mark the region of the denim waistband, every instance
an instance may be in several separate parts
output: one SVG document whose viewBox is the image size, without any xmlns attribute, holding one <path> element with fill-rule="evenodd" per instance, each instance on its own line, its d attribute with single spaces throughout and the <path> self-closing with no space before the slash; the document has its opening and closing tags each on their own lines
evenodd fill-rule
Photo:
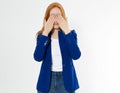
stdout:
<svg viewBox="0 0 120 93">
<path fill-rule="evenodd" d="M 57 72 L 51 71 L 51 75 L 54 76 L 62 76 L 62 72 Z"/>
</svg>

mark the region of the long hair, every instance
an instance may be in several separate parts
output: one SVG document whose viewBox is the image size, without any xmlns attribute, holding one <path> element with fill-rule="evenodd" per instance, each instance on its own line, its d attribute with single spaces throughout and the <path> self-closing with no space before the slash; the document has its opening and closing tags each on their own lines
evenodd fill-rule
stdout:
<svg viewBox="0 0 120 93">
<path fill-rule="evenodd" d="M 51 3 L 48 7 L 47 7 L 43 21 L 45 20 L 47 21 L 50 15 L 51 8 L 52 10 L 54 7 L 58 7 L 60 9 L 62 17 L 66 20 L 67 20 L 66 17 L 65 12 L 63 7 L 60 3 L 56 2 Z M 40 30 L 35 34 L 37 35 L 42 34 L 44 30 L 44 26 L 42 26 L 41 30 Z M 43 22 L 43 23 L 44 23 L 45 22 Z"/>
</svg>

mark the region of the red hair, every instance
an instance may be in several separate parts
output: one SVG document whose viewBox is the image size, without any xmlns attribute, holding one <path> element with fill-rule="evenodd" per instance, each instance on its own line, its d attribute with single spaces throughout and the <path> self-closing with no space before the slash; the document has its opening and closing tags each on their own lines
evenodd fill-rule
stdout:
<svg viewBox="0 0 120 93">
<path fill-rule="evenodd" d="M 66 17 L 64 9 L 62 5 L 61 4 L 57 2 L 54 2 L 50 4 L 47 8 L 45 13 L 44 20 L 46 20 L 47 21 L 50 15 L 51 8 L 52 9 L 55 7 L 59 8 L 61 12 L 62 17 L 66 20 Z M 42 27 L 42 29 L 37 32 L 37 35 L 42 34 L 43 30 L 44 32 L 44 27 Z"/>
</svg>

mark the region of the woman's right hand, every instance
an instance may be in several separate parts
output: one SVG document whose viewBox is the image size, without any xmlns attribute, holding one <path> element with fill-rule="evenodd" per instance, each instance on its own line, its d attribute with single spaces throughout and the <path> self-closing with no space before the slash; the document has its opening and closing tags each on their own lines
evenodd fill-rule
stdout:
<svg viewBox="0 0 120 93">
<path fill-rule="evenodd" d="M 43 22 L 44 28 L 44 30 L 42 34 L 48 36 L 48 35 L 52 29 L 53 27 L 54 21 L 54 17 L 52 16 L 50 16 L 47 21 L 44 19 L 44 24 Z"/>
</svg>

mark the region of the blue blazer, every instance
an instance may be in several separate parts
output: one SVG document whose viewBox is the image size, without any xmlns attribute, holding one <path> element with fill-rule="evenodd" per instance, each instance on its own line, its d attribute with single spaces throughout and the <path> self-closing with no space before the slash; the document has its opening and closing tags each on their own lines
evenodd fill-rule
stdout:
<svg viewBox="0 0 120 93">
<path fill-rule="evenodd" d="M 81 52 L 77 44 L 77 35 L 75 31 L 76 30 L 73 30 L 67 34 L 64 34 L 61 29 L 60 31 L 59 29 L 58 33 L 59 43 L 62 56 L 63 75 L 63 79 L 65 88 L 68 92 L 71 92 L 79 88 L 79 86 L 75 70 L 73 63 L 73 60 L 77 60 L 81 56 Z M 41 34 L 37 36 L 37 41 L 34 53 L 34 59 L 38 62 L 42 61 L 42 64 L 40 72 L 37 83 L 37 90 L 42 92 L 44 93 L 48 92 L 50 82 L 51 68 L 52 63 L 51 46 L 51 36 L 46 36 Z"/>
</svg>

